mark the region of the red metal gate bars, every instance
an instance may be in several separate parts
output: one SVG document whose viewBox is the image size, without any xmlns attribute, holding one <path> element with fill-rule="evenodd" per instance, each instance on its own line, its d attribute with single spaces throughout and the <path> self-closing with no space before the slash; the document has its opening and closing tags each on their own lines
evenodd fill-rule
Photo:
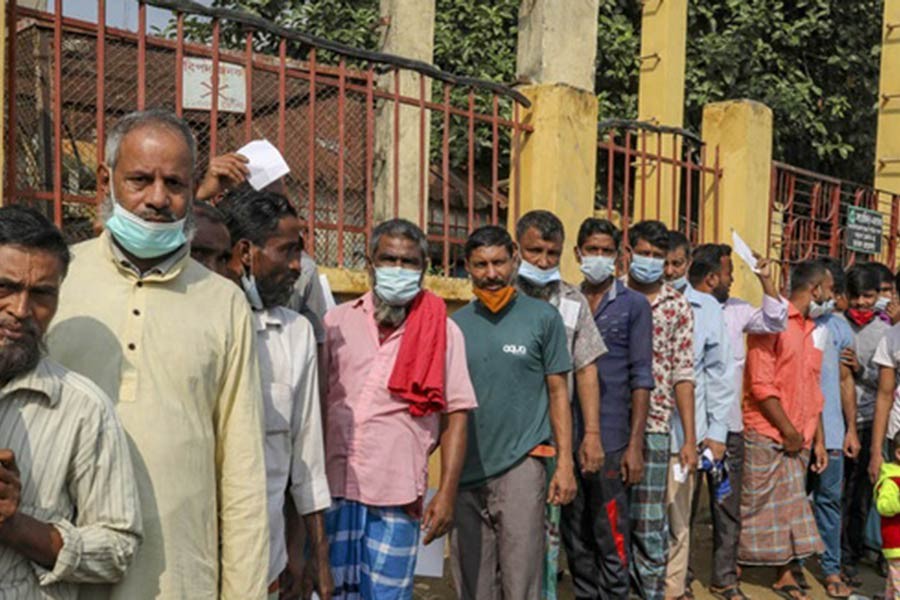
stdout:
<svg viewBox="0 0 900 600">
<path fill-rule="evenodd" d="M 769 257 L 777 260 L 781 266 L 782 285 L 787 286 L 791 265 L 814 258 L 828 256 L 840 259 L 846 267 L 857 261 L 879 260 L 894 269 L 896 262 L 897 230 L 900 223 L 900 196 L 868 186 L 842 180 L 775 161 L 772 166 L 768 225 Z M 862 254 L 847 248 L 846 229 L 849 207 L 861 207 L 881 213 L 883 226 L 880 254 Z"/>
<path fill-rule="evenodd" d="M 249 14 L 174 0 L 140 1 L 137 33 L 107 26 L 105 0 L 97 0 L 97 23 L 64 17 L 62 0 L 55 0 L 52 13 L 27 9 L 8 1 L 8 100 L 6 108 L 6 201 L 27 202 L 44 208 L 73 240 L 91 235 L 98 195 L 94 172 L 103 159 L 104 132 L 120 116 L 145 107 L 163 107 L 177 112 L 190 123 L 197 137 L 201 165 L 213 156 L 235 150 L 250 139 L 267 138 L 280 148 L 292 170 L 285 186 L 305 222 L 307 247 L 323 265 L 361 268 L 373 222 L 399 215 L 418 223 L 428 234 L 435 273 L 451 275 L 459 272 L 461 247 L 467 233 L 480 224 L 505 222 L 506 211 L 518 201 L 507 197 L 518 172 L 513 147 L 531 127 L 519 121 L 520 106 L 529 106 L 525 96 L 496 83 L 455 76 L 421 62 L 340 45 L 276 25 Z M 169 34 L 148 35 L 147 8 L 171 11 Z M 210 39 L 193 35 L 197 20 L 208 20 Z"/>
<path fill-rule="evenodd" d="M 683 232 L 695 244 L 716 241 L 720 218 L 719 191 L 722 174 L 717 147 L 710 151 L 698 136 L 684 129 L 621 119 L 613 119 L 600 122 L 598 134 L 596 213 L 617 223 L 626 231 L 631 223 L 650 218 L 662 220 L 669 228 Z"/>
</svg>

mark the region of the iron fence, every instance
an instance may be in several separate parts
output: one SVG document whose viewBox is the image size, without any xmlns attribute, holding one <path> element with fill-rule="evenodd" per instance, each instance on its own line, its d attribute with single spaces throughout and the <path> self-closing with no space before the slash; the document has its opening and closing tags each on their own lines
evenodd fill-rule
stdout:
<svg viewBox="0 0 900 600">
<path fill-rule="evenodd" d="M 683 232 L 695 244 L 716 241 L 720 216 L 720 183 L 723 173 L 719 160 L 718 147 L 711 150 L 695 134 L 680 128 L 659 126 L 643 122 L 623 120 L 609 120 L 599 123 L 595 212 L 619 224 L 625 232 L 631 223 L 649 218 L 661 219 L 669 228 Z"/>
<path fill-rule="evenodd" d="M 107 26 L 105 0 L 97 0 L 97 23 L 64 17 L 62 0 L 54 0 L 52 13 L 23 8 L 11 0 L 7 4 L 9 29 L 5 199 L 43 207 L 74 241 L 93 234 L 99 195 L 94 172 L 103 159 L 105 131 L 120 117 L 134 110 L 155 107 L 170 108 L 189 122 L 197 136 L 200 165 L 219 154 L 233 151 L 252 139 L 267 138 L 279 148 L 291 168 L 284 185 L 304 221 L 306 246 L 323 265 L 354 268 L 363 266 L 367 239 L 375 221 L 399 215 L 417 222 L 427 232 L 436 272 L 450 275 L 457 270 L 465 234 L 483 223 L 502 223 L 518 205 L 515 180 L 518 175 L 515 147 L 532 128 L 520 120 L 520 108 L 530 103 L 520 93 L 496 83 L 455 76 L 418 61 L 356 49 L 280 27 L 249 14 L 172 0 L 139 1 L 137 32 Z M 151 35 L 147 27 L 147 6 L 171 11 L 171 28 Z M 207 19 L 211 34 L 207 40 L 194 35 L 190 23 Z M 240 34 L 222 36 L 223 29 Z"/>
<path fill-rule="evenodd" d="M 865 185 L 842 180 L 775 161 L 772 166 L 768 225 L 769 257 L 779 261 L 782 283 L 785 288 L 789 279 L 791 265 L 802 261 L 824 256 L 839 258 L 846 267 L 857 261 L 879 260 L 894 269 L 896 264 L 897 231 L 900 224 L 900 196 Z M 847 226 L 851 207 L 858 207 L 875 211 L 882 216 L 880 252 L 870 254 L 855 251 L 848 247 Z"/>
</svg>

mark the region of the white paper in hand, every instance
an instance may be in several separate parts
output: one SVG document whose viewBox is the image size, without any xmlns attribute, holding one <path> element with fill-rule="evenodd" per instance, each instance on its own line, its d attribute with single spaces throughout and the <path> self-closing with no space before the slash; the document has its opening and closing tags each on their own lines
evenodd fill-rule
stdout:
<svg viewBox="0 0 900 600">
<path fill-rule="evenodd" d="M 757 271 L 757 261 L 753 254 L 752 250 L 733 228 L 732 231 L 733 250 L 751 269 L 755 274 Z"/>
<path fill-rule="evenodd" d="M 236 151 L 236 153 L 246 157 L 249 161 L 247 166 L 250 172 L 248 181 L 255 190 L 259 191 L 290 172 L 290 169 L 283 157 L 276 147 L 266 140 L 254 140 Z"/>
<path fill-rule="evenodd" d="M 676 482 L 683 483 L 687 482 L 689 470 L 683 466 L 680 461 L 673 464 L 673 476 Z"/>
<path fill-rule="evenodd" d="M 427 547 L 423 543 L 426 532 L 423 530 L 420 534 L 419 546 L 415 571 L 416 576 L 424 577 L 443 578 L 444 556 L 444 552 L 446 536 L 433 540 Z M 432 488 L 427 491 L 424 505 L 426 506 L 430 503 L 437 491 Z"/>
</svg>

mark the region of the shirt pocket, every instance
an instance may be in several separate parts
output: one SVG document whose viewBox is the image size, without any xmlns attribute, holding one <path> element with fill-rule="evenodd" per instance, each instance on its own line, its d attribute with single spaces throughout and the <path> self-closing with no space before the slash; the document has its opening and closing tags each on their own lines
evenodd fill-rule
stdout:
<svg viewBox="0 0 900 600">
<path fill-rule="evenodd" d="M 627 319 L 625 315 L 619 314 L 601 315 L 598 328 L 605 343 L 609 347 L 614 346 L 625 347 L 628 343 L 628 338 Z"/>
</svg>

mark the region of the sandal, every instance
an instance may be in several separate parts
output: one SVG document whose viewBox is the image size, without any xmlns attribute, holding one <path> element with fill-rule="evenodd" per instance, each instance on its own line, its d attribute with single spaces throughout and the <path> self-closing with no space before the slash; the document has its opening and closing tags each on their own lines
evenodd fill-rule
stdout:
<svg viewBox="0 0 900 600">
<path fill-rule="evenodd" d="M 829 598 L 842 599 L 850 598 L 853 593 L 852 589 L 843 581 L 825 581 L 826 594 Z M 843 589 L 847 590 L 844 595 L 839 592 Z"/>
<path fill-rule="evenodd" d="M 780 597 L 786 600 L 810 600 L 809 597 L 804 590 L 797 586 L 793 585 L 785 585 L 781 587 L 775 587 L 773 585 L 770 589 Z"/>
<path fill-rule="evenodd" d="M 797 584 L 802 590 L 806 591 L 812 589 L 806 578 L 803 568 L 798 565 L 796 565 L 791 568 L 791 572 Z"/>
<path fill-rule="evenodd" d="M 845 584 L 852 588 L 860 588 L 863 584 L 862 580 L 858 578 L 858 572 L 846 570 L 841 573 L 842 580 Z"/>
<path fill-rule="evenodd" d="M 735 585 L 719 589 L 710 587 L 709 591 L 713 596 L 719 600 L 750 600 L 750 597 L 743 592 L 738 585 Z"/>
</svg>

